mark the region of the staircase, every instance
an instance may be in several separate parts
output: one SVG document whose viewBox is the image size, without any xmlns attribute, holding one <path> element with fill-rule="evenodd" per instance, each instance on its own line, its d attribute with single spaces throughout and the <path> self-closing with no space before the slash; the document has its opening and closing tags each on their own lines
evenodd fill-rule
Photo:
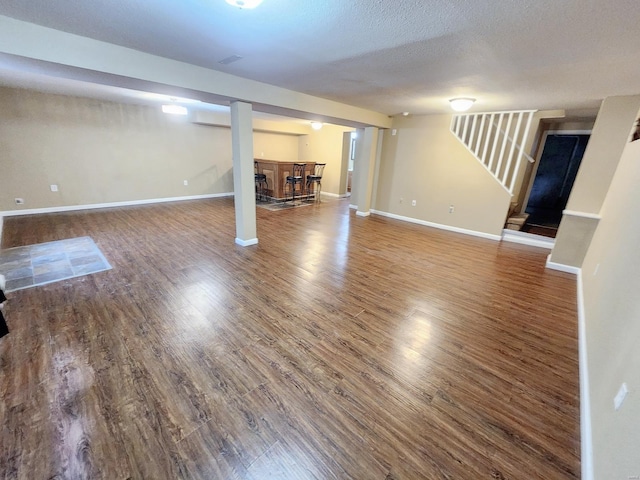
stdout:
<svg viewBox="0 0 640 480">
<path fill-rule="evenodd" d="M 450 130 L 509 193 L 513 195 L 515 184 L 525 159 L 531 163 L 535 160 L 524 151 L 524 145 L 528 137 L 535 110 L 525 110 L 521 111 L 498 112 L 471 114 L 458 114 L 453 116 Z"/>
</svg>

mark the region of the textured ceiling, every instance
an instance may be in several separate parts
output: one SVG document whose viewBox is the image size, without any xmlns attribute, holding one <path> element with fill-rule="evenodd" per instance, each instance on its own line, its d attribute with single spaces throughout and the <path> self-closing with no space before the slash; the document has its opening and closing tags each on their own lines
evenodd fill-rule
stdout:
<svg viewBox="0 0 640 480">
<path fill-rule="evenodd" d="M 417 114 L 449 111 L 447 99 L 457 96 L 477 97 L 476 111 L 519 109 L 566 109 L 575 113 L 596 108 L 605 96 L 640 93 L 640 62 L 638 58 L 640 10 L 635 0 L 480 0 L 462 1 L 440 0 L 266 0 L 256 10 L 241 10 L 230 6 L 223 0 L 1 0 L 0 14 L 37 24 L 244 77 L 392 115 L 406 110 Z M 243 59 L 223 66 L 219 61 L 236 54 Z"/>
</svg>

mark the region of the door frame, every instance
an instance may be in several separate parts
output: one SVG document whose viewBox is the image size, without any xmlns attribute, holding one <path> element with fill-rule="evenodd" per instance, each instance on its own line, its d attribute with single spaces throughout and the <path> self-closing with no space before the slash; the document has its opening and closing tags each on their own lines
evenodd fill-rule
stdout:
<svg viewBox="0 0 640 480">
<path fill-rule="evenodd" d="M 549 135 L 567 136 L 582 135 L 591 135 L 593 130 L 547 130 L 543 132 L 539 145 L 542 147 L 538 149 L 529 180 L 526 193 L 524 197 L 521 211 L 524 212 L 527 208 L 532 188 L 535 180 L 542 155 Z"/>
</svg>

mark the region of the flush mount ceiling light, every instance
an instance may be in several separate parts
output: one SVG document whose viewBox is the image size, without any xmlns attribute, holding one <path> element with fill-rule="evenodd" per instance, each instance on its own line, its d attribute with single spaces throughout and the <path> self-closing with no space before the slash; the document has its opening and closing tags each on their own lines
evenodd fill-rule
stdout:
<svg viewBox="0 0 640 480">
<path fill-rule="evenodd" d="M 471 98 L 455 98 L 450 100 L 450 104 L 453 110 L 460 112 L 466 111 L 471 108 L 471 107 L 477 99 Z"/>
<path fill-rule="evenodd" d="M 152 93 L 143 93 L 142 96 L 143 98 L 151 100 L 155 100 L 165 102 L 172 102 L 184 104 L 189 104 L 202 103 L 198 100 L 178 97 L 160 94 Z"/>
<path fill-rule="evenodd" d="M 255 8 L 262 3 L 262 0 L 226 0 L 227 3 L 233 6 L 238 7 L 242 9 L 251 9 Z"/>
<path fill-rule="evenodd" d="M 323 124 L 320 122 L 311 122 L 311 127 L 315 130 L 320 130 L 322 128 Z"/>
<path fill-rule="evenodd" d="M 180 105 L 172 104 L 165 104 L 167 105 L 162 105 L 162 110 L 164 113 L 178 115 L 187 115 L 188 111 L 186 107 Z"/>
</svg>

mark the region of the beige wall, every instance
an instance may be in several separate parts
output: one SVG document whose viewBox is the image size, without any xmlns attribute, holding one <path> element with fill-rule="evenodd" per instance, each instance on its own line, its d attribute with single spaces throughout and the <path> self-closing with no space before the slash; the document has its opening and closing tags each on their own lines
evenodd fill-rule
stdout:
<svg viewBox="0 0 640 480">
<path fill-rule="evenodd" d="M 640 337 L 640 258 L 638 251 L 640 241 L 640 140 L 631 144 L 627 143 L 601 210 L 602 218 L 584 260 L 582 270 L 592 423 L 595 479 L 621 479 L 636 478 L 640 473 L 640 355 L 638 344 Z M 613 399 L 623 381 L 628 384 L 629 394 L 620 411 L 613 410 Z"/>
<path fill-rule="evenodd" d="M 604 100 L 598 115 L 567 204 L 567 210 L 585 214 L 599 214 L 622 153 L 627 143 L 640 107 L 640 95 L 632 96 L 609 97 Z M 551 259 L 555 263 L 576 267 L 581 267 L 583 260 L 597 226 L 598 222 L 592 219 L 588 221 L 576 219 L 574 214 L 564 214 L 560 224 Z"/>
<path fill-rule="evenodd" d="M 425 116 L 395 117 L 392 128 L 397 130 L 395 137 L 390 131 L 385 132 L 380 165 L 378 175 L 374 209 L 429 222 L 496 235 L 501 234 L 511 197 L 481 164 L 474 158 L 449 130 L 451 115 L 431 115 Z M 454 205 L 454 213 L 449 213 L 449 205 Z M 417 202 L 416 208 L 410 205 L 413 199 Z"/>
<path fill-rule="evenodd" d="M 83 98 L 46 94 L 20 89 L 0 88 L 0 144 L 2 148 L 0 155 L 0 211 L 92 204 L 232 192 L 233 188 L 230 128 L 191 124 L 186 118 L 163 114 L 159 108 L 115 103 Z M 254 132 L 254 151 L 280 159 L 296 160 L 298 153 L 298 136 L 290 135 Z M 14 204 L 15 197 L 25 198 L 23 207 Z M 50 192 L 50 184 L 58 184 L 59 192 Z"/>
<path fill-rule="evenodd" d="M 592 134 L 586 150 L 571 194 L 567 204 L 567 209 L 577 211 L 597 214 L 600 210 L 619 160 L 630 134 L 640 106 L 640 95 L 630 96 L 610 97 L 604 100 L 593 128 Z"/>
<path fill-rule="evenodd" d="M 322 183 L 322 191 L 327 193 L 340 194 L 340 182 L 342 173 L 343 151 L 343 133 L 349 131 L 353 131 L 353 128 L 338 126 L 337 125 L 325 124 L 322 129 L 299 137 L 299 160 L 327 164 L 324 171 Z"/>
<path fill-rule="evenodd" d="M 298 161 L 299 136 L 286 134 L 259 132 L 254 131 L 253 135 L 254 139 L 254 157 L 258 158 L 287 161 Z"/>
</svg>

